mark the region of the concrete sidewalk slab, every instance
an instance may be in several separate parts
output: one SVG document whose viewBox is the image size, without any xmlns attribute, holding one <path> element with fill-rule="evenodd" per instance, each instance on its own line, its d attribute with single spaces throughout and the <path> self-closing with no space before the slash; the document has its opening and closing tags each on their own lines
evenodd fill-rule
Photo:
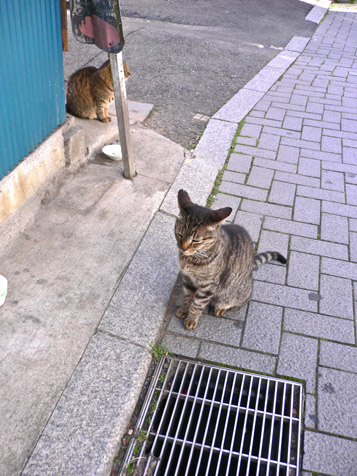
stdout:
<svg viewBox="0 0 357 476">
<path fill-rule="evenodd" d="M 131 128 L 132 145 L 139 174 L 131 181 L 125 180 L 122 174 L 122 163 L 106 159 L 100 152 L 75 175 L 66 178 L 55 196 L 42 206 L 33 225 L 17 238 L 10 248 L 1 251 L 1 271 L 9 281 L 8 297 L 0 312 L 7 319 L 0 319 L 1 388 L 0 403 L 0 417 L 1 423 L 0 446 L 3 456 L 0 460 L 0 474 L 19 474 L 30 454 L 98 325 L 125 271 L 141 242 L 170 185 L 184 161 L 184 149 L 155 133 L 138 125 Z M 82 127 L 100 127 L 99 121 L 83 121 Z M 103 140 L 108 140 L 101 128 Z"/>
</svg>

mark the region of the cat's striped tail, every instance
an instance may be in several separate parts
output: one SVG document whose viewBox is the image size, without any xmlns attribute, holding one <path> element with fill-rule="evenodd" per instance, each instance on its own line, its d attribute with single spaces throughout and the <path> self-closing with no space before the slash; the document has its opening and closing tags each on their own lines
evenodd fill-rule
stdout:
<svg viewBox="0 0 357 476">
<path fill-rule="evenodd" d="M 287 262 L 286 258 L 284 256 L 277 252 L 271 251 L 261 253 L 257 254 L 254 258 L 254 264 L 253 269 L 257 268 L 263 264 L 270 261 L 278 261 L 281 263 L 286 264 Z"/>
</svg>

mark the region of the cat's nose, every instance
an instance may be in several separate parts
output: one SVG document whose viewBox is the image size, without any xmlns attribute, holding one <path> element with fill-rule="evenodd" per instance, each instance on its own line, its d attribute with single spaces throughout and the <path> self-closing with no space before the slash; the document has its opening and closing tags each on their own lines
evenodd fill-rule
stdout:
<svg viewBox="0 0 357 476">
<path fill-rule="evenodd" d="M 186 252 L 190 247 L 191 243 L 188 241 L 182 240 L 181 244 L 181 248 L 183 252 Z"/>
</svg>

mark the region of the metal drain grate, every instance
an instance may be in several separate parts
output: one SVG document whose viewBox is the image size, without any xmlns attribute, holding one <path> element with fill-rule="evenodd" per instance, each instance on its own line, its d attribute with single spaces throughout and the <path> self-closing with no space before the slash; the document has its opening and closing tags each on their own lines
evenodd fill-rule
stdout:
<svg viewBox="0 0 357 476">
<path fill-rule="evenodd" d="M 121 475 L 149 476 L 225 476 L 242 475 L 246 476 L 297 475 L 299 466 L 302 401 L 302 386 L 298 383 L 255 375 L 224 368 L 165 357 L 160 362 L 142 409 L 137 425 L 135 435 L 128 449 Z"/>
</svg>

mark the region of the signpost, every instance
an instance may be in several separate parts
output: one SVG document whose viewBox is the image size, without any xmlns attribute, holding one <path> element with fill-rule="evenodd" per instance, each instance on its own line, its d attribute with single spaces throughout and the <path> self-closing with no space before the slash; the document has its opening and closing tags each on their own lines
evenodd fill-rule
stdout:
<svg viewBox="0 0 357 476">
<path fill-rule="evenodd" d="M 70 8 L 72 27 L 73 33 L 78 41 L 90 44 L 94 44 L 101 49 L 109 53 L 113 81 L 117 119 L 118 123 L 119 135 L 124 167 L 124 177 L 130 179 L 135 175 L 135 167 L 130 140 L 129 118 L 122 53 L 124 41 L 119 3 L 119 0 L 70 0 Z"/>
</svg>

